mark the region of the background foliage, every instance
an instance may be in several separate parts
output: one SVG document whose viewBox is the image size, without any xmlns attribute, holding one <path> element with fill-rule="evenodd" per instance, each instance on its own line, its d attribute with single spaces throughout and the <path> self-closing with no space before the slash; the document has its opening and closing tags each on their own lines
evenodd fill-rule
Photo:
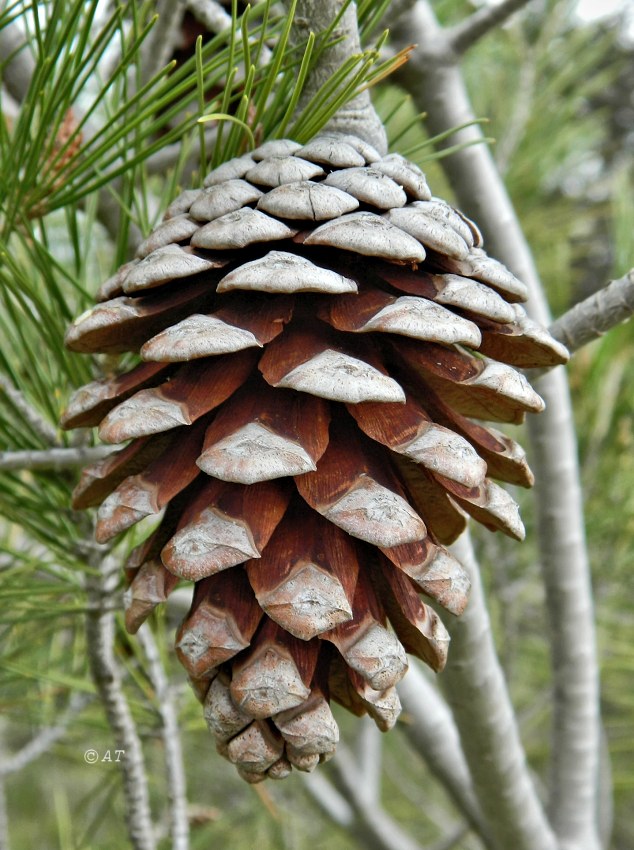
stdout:
<svg viewBox="0 0 634 850">
<path fill-rule="evenodd" d="M 8 4 L 0 15 L 0 28 L 16 21 L 25 29 L 36 73 L 19 105 L 3 89 L 0 116 L 0 451 L 29 451 L 72 442 L 55 424 L 73 388 L 115 366 L 104 357 L 89 361 L 63 351 L 65 325 L 88 305 L 98 285 L 126 258 L 131 232 L 147 233 L 178 188 L 198 185 L 205 167 L 240 151 L 249 136 L 239 122 L 197 125 L 199 114 L 231 113 L 261 138 L 288 133 L 301 139 L 315 131 L 352 89 L 331 90 L 296 124 L 290 122 L 293 101 L 311 60 L 284 45 L 284 22 L 268 4 L 258 4 L 228 33 L 198 44 L 169 76 L 162 67 L 147 73 L 153 4 L 124 4 L 108 17 L 93 3 L 76 3 Z M 567 1 L 537 3 L 478 43 L 468 54 L 465 73 L 477 113 L 488 121 L 486 130 L 535 255 L 555 314 L 629 269 L 634 254 L 631 131 L 634 45 L 624 40 L 617 22 L 582 22 Z M 68 508 L 76 471 L 0 469 L 0 752 L 7 764 L 44 730 L 62 724 L 64 731 L 37 759 L 4 777 L 11 848 L 119 848 L 126 842 L 119 773 L 112 761 L 86 765 L 84 751 L 115 752 L 87 668 L 84 632 L 86 559 L 85 522 Z M 606 747 L 613 769 L 616 807 L 613 849 L 634 846 L 631 812 L 634 784 L 633 696 L 634 588 L 631 565 L 634 554 L 634 374 L 627 368 L 634 354 L 634 329 L 626 324 L 579 353 L 570 366 L 577 421 L 600 636 Z M 193 847 L 222 846 L 272 848 L 347 848 L 351 836 L 321 813 L 300 777 L 266 789 L 247 787 L 215 753 L 171 647 L 174 628 L 183 612 L 182 600 L 157 615 L 152 624 L 179 708 L 188 778 Z M 522 547 L 493 536 L 477 538 L 501 652 L 531 763 L 539 774 L 544 768 L 548 736 L 549 686 L 542 592 L 531 535 L 530 498 L 522 507 L 530 541 Z M 456 824 L 449 802 L 397 729 L 382 742 L 384 803 L 402 827 L 430 846 Z M 157 698 L 143 651 L 118 622 L 115 648 L 126 673 L 125 689 L 146 748 L 154 812 L 169 844 L 165 811 L 166 785 Z M 406 94 L 386 79 L 373 88 L 376 107 L 386 123 L 393 147 L 423 165 L 436 195 L 451 195 Z M 355 86 L 382 76 L 386 68 L 371 50 L 359 60 Z M 460 20 L 472 7 L 461 0 L 442 0 L 435 8 L 442 21 Z M 359 3 L 367 46 L 375 45 L 377 3 Z M 359 744 L 359 725 L 338 714 L 343 738 L 353 748 Z M 452 846 L 466 850 L 479 845 L 466 834 Z M 223 87 L 228 68 L 243 67 L 247 67 Z M 114 199 L 118 215 L 103 212 Z M 38 415 L 26 415 L 23 399 Z"/>
</svg>

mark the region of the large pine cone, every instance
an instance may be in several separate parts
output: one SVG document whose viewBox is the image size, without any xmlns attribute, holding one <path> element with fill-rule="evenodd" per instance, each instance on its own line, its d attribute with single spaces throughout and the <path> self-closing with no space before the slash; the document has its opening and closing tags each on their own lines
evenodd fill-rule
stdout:
<svg viewBox="0 0 634 850">
<path fill-rule="evenodd" d="M 303 147 L 291 141 L 273 141 L 210 172 L 203 190 L 183 192 L 129 263 L 101 287 L 98 304 L 70 327 L 66 343 L 75 352 L 140 352 L 142 363 L 119 377 L 90 384 L 75 393 L 62 419 L 65 428 L 96 426 L 103 441 L 128 445 L 85 470 L 73 497 L 76 509 L 98 505 L 97 538 L 105 542 L 144 518 L 164 512 L 157 528 L 128 558 L 127 628 L 133 633 L 182 578 L 195 582 L 192 606 L 177 635 L 177 652 L 201 700 L 218 748 L 249 781 L 288 775 L 292 766 L 308 771 L 333 753 L 339 734 L 328 703 L 332 698 L 356 714 L 369 713 L 383 731 L 393 726 L 400 708 L 395 686 L 407 669 L 406 650 L 439 671 L 446 660 L 448 635 L 438 615 L 420 599 L 421 591 L 456 615 L 464 609 L 469 584 L 461 565 L 442 547 L 460 535 L 468 514 L 491 529 L 522 539 L 523 529 L 514 501 L 492 478 L 524 486 L 533 483 L 522 449 L 504 434 L 473 420 L 516 422 L 544 405 L 517 368 L 564 363 L 567 352 L 517 306 L 526 296 L 525 286 L 483 250 L 476 225 L 430 193 L 422 171 L 396 154 L 381 158 L 369 145 L 347 136 L 320 136 Z"/>
</svg>

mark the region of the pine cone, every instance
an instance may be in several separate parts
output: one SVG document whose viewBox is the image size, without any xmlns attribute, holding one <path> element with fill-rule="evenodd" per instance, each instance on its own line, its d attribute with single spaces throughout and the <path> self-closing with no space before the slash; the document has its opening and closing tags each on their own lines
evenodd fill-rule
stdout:
<svg viewBox="0 0 634 850">
<path fill-rule="evenodd" d="M 99 304 L 72 324 L 65 341 L 73 352 L 141 353 L 141 364 L 122 375 L 85 386 L 73 396 L 63 418 L 64 428 L 98 426 L 102 441 L 129 444 L 84 471 L 74 494 L 74 508 L 98 507 L 97 539 L 105 542 L 146 517 L 163 514 L 154 532 L 133 551 L 127 563 L 127 628 L 133 633 L 182 578 L 195 582 L 192 606 L 177 634 L 176 650 L 201 701 L 219 750 L 250 781 L 287 776 L 291 769 L 310 770 L 333 753 L 339 736 L 329 705 L 331 698 L 357 715 L 369 713 L 383 731 L 394 725 L 400 709 L 395 686 L 407 669 L 407 651 L 440 671 L 446 660 L 448 633 L 434 610 L 421 600 L 421 593 L 458 615 L 466 604 L 469 579 L 445 547 L 463 531 L 468 516 L 520 540 L 524 533 L 515 502 L 492 478 L 528 487 L 533 480 L 520 445 L 478 420 L 520 423 L 526 411 L 539 413 L 544 403 L 516 368 L 565 362 L 567 351 L 528 318 L 518 302 L 526 298 L 525 286 L 482 249 L 478 227 L 446 203 L 432 197 L 422 171 L 398 155 L 381 156 L 353 137 L 323 135 L 305 145 L 275 140 L 210 172 L 201 191 L 187 191 L 176 199 L 134 259 L 99 289 Z"/>
</svg>

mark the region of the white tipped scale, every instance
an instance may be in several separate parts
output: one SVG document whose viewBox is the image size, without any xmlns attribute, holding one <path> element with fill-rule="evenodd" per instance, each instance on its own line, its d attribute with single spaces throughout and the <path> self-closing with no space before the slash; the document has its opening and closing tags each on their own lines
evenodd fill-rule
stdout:
<svg viewBox="0 0 634 850">
<path fill-rule="evenodd" d="M 203 714 L 209 730 L 219 742 L 225 743 L 248 726 L 252 721 L 252 717 L 238 708 L 232 700 L 228 682 L 224 674 L 220 674 L 214 678 L 208 691 L 204 703 Z"/>
<path fill-rule="evenodd" d="M 485 285 L 459 275 L 448 274 L 435 276 L 434 282 L 439 284 L 435 301 L 446 306 L 456 307 L 499 323 L 505 323 L 513 320 L 515 314 L 512 306 L 493 290 Z"/>
<path fill-rule="evenodd" d="M 288 476 L 298 475 L 316 469 L 315 462 L 300 444 L 277 433 L 257 422 L 250 422 L 206 449 L 197 460 L 197 465 L 210 476 L 226 481 L 248 484 Z"/>
<path fill-rule="evenodd" d="M 235 290 L 252 290 L 275 293 L 291 293 L 309 291 L 333 294 L 342 294 L 356 292 L 358 287 L 355 282 L 333 271 L 318 266 L 306 259 L 297 255 L 280 251 L 270 251 L 264 257 L 244 264 L 222 278 L 217 287 L 219 293 Z"/>
<path fill-rule="evenodd" d="M 282 780 L 288 777 L 292 772 L 292 766 L 286 757 L 282 757 L 269 768 L 267 772 L 267 777 L 273 780 Z"/>
<path fill-rule="evenodd" d="M 134 259 L 119 268 L 116 273 L 102 283 L 95 295 L 95 302 L 105 302 L 121 296 L 123 294 L 122 283 L 133 267 L 139 263 L 140 259 Z"/>
<path fill-rule="evenodd" d="M 427 201 L 414 202 L 413 206 L 423 211 L 432 218 L 450 227 L 461 236 L 469 248 L 474 247 L 474 235 L 472 229 L 462 215 L 445 201 L 435 197 Z"/>
<path fill-rule="evenodd" d="M 191 219 L 187 214 L 172 217 L 158 225 L 139 246 L 136 253 L 137 258 L 144 258 L 155 251 L 173 244 L 189 240 L 199 227 L 199 223 Z"/>
<path fill-rule="evenodd" d="M 297 563 L 286 578 L 276 587 L 264 593 L 257 593 L 258 602 L 265 612 L 288 632 L 301 640 L 308 640 L 352 618 L 352 609 L 341 582 L 331 573 L 312 563 Z"/>
<path fill-rule="evenodd" d="M 193 247 L 209 250 L 222 250 L 236 248 L 242 248 L 255 243 L 292 238 L 298 232 L 282 222 L 259 211 L 246 207 L 218 218 L 200 228 L 192 238 L 191 243 Z"/>
<path fill-rule="evenodd" d="M 331 172 L 324 181 L 325 185 L 333 186 L 346 192 L 364 203 L 369 204 L 379 209 L 390 209 L 404 206 L 408 200 L 404 190 L 393 180 L 381 171 L 370 167 L 360 167 Z"/>
<path fill-rule="evenodd" d="M 203 185 L 205 188 L 210 186 L 219 184 L 232 179 L 240 179 L 255 165 L 255 161 L 249 153 L 240 157 L 227 161 L 211 171 L 204 180 Z"/>
<path fill-rule="evenodd" d="M 382 553 L 400 570 L 412 580 L 419 590 L 431 597 L 451 613 L 458 616 L 463 612 L 467 604 L 470 585 L 469 577 L 460 563 L 443 547 L 427 539 L 403 546 L 381 549 Z"/>
<path fill-rule="evenodd" d="M 292 369 L 273 385 L 309 393 L 332 400 L 353 403 L 365 401 L 400 402 L 405 401 L 405 394 L 397 382 L 364 361 L 342 352 L 331 349 L 327 349 Z"/>
<path fill-rule="evenodd" d="M 382 691 L 378 691 L 372 688 L 367 683 L 363 683 L 357 689 L 357 693 L 365 707 L 369 716 L 373 719 L 378 729 L 382 732 L 387 732 L 394 727 L 402 710 L 401 702 L 395 687 L 390 687 Z"/>
<path fill-rule="evenodd" d="M 174 400 L 163 398 L 158 389 L 146 389 L 139 392 L 113 409 L 104 419 L 99 428 L 99 435 L 101 440 L 108 443 L 118 443 L 138 437 L 163 432 L 182 425 L 191 425 L 192 421 L 184 404 Z"/>
<path fill-rule="evenodd" d="M 125 294 L 131 294 L 143 291 L 173 280 L 187 277 L 201 273 L 218 267 L 219 263 L 213 260 L 200 257 L 188 250 L 177 245 L 170 245 L 158 248 L 148 255 L 139 263 L 132 268 L 124 280 L 122 286 Z"/>
<path fill-rule="evenodd" d="M 553 338 L 546 328 L 529 318 L 521 304 L 512 304 L 513 316 L 507 328 L 502 328 L 499 333 L 495 333 L 495 329 L 484 331 L 483 350 L 493 358 L 523 368 L 545 367 L 564 364 L 569 360 L 569 354 L 565 346 Z"/>
<path fill-rule="evenodd" d="M 479 486 L 484 480 L 487 470 L 487 464 L 477 453 L 469 442 L 449 429 L 431 423 L 426 429 L 421 429 L 420 433 L 412 440 L 399 446 L 395 450 L 417 463 L 421 464 L 432 471 L 437 472 L 469 488 Z"/>
<path fill-rule="evenodd" d="M 260 553 L 254 542 L 252 533 L 247 523 L 230 517 L 213 507 L 209 507 L 202 512 L 197 519 L 188 524 L 175 534 L 163 550 L 161 556 L 164 563 L 173 573 L 187 579 L 197 581 L 207 576 L 241 563 L 251 558 L 260 558 Z"/>
<path fill-rule="evenodd" d="M 145 361 L 168 362 L 185 362 L 193 359 L 235 352 L 250 347 L 262 347 L 262 343 L 248 330 L 232 325 L 213 315 L 194 314 L 148 340 L 141 348 L 141 356 Z"/>
<path fill-rule="evenodd" d="M 292 183 L 288 183 L 272 189 L 261 197 L 257 204 L 257 208 L 267 213 L 286 219 L 316 221 L 328 220 L 353 211 L 359 207 L 359 201 L 348 193 L 329 185 L 306 180 Z"/>
<path fill-rule="evenodd" d="M 302 145 L 290 139 L 274 139 L 266 142 L 254 149 L 250 154 L 254 161 L 258 162 L 273 156 L 288 156 L 300 152 Z"/>
<path fill-rule="evenodd" d="M 333 139 L 336 143 L 348 146 L 362 156 L 366 164 L 370 164 L 380 158 L 379 152 L 369 143 L 355 135 L 336 131 L 329 131 L 315 138 L 322 138 L 323 136 Z"/>
<path fill-rule="evenodd" d="M 287 156 L 274 156 L 261 161 L 246 173 L 246 179 L 253 184 L 270 187 L 276 187 L 286 183 L 308 180 L 321 176 L 325 173 L 320 166 L 296 156 L 291 155 Z"/>
<path fill-rule="evenodd" d="M 158 513 L 160 509 L 152 490 L 137 486 L 137 480 L 140 476 L 132 476 L 124 481 L 120 486 L 103 501 L 97 512 L 97 524 L 95 534 L 97 542 L 102 543 L 121 533 L 146 517 Z"/>
<path fill-rule="evenodd" d="M 239 671 L 235 673 L 231 683 L 231 694 L 234 701 L 239 708 L 257 718 L 270 717 L 304 702 L 310 694 L 310 689 L 304 684 L 292 656 L 280 646 L 268 644 L 244 662 Z"/>
<path fill-rule="evenodd" d="M 140 307 L 124 296 L 115 298 L 106 302 L 101 303 L 79 315 L 68 328 L 65 334 L 64 343 L 70 350 L 83 352 L 92 350 L 82 343 L 84 337 L 98 334 L 101 330 L 106 330 L 123 321 L 135 319 L 141 315 Z"/>
<path fill-rule="evenodd" d="M 382 691 L 397 684 L 407 671 L 408 665 L 405 650 L 395 635 L 377 622 L 372 622 L 367 628 L 356 632 L 352 641 L 340 641 L 336 644 L 347 664 L 363 678 L 373 690 Z"/>
<path fill-rule="evenodd" d="M 487 284 L 492 287 L 515 300 L 524 301 L 528 299 L 528 288 L 499 261 L 487 255 L 483 249 L 474 247 L 470 251 L 464 263 L 464 271 L 459 272 Z"/>
<path fill-rule="evenodd" d="M 471 583 L 469 576 L 459 562 L 443 546 L 437 546 L 433 555 L 421 569 L 420 563 L 403 561 L 398 565 L 416 584 L 420 590 L 435 600 L 448 611 L 456 616 L 460 616 L 466 607 Z"/>
<path fill-rule="evenodd" d="M 130 634 L 135 634 L 143 623 L 157 606 L 166 601 L 176 584 L 176 579 L 165 568 L 158 557 L 142 564 L 124 594 L 126 631 Z"/>
<path fill-rule="evenodd" d="M 292 749 L 287 747 L 287 753 L 289 760 L 293 767 L 302 772 L 309 773 L 313 772 L 319 764 L 321 760 L 320 755 L 316 753 L 312 754 L 305 754 L 295 753 Z"/>
<path fill-rule="evenodd" d="M 417 264 L 425 259 L 425 250 L 420 242 L 400 228 L 390 223 L 386 218 L 370 212 L 357 212 L 345 215 L 319 226 L 304 241 L 305 246 L 322 245 L 354 252 L 366 256 L 375 256 L 402 264 Z"/>
<path fill-rule="evenodd" d="M 298 155 L 310 161 L 334 168 L 347 168 L 364 166 L 366 162 L 364 156 L 351 145 L 340 137 L 323 134 L 311 140 L 298 151 Z"/>
<path fill-rule="evenodd" d="M 190 208 L 189 216 L 197 222 L 208 222 L 240 209 L 249 204 L 256 202 L 262 195 L 261 191 L 243 179 L 234 179 L 208 187 L 202 190 Z"/>
<path fill-rule="evenodd" d="M 404 189 L 409 196 L 416 200 L 428 201 L 432 196 L 423 172 L 417 166 L 398 154 L 391 154 L 372 163 L 372 168 L 381 172 L 389 177 Z"/>
<path fill-rule="evenodd" d="M 360 328 L 356 332 L 367 332 L 378 331 L 403 335 L 418 339 L 446 344 L 462 344 L 477 349 L 481 341 L 481 335 L 477 325 L 426 299 L 409 296 L 401 296 L 380 310 Z"/>
<path fill-rule="evenodd" d="M 404 498 L 366 475 L 362 473 L 351 488 L 332 505 L 317 508 L 322 515 L 349 534 L 377 546 L 394 546 L 420 539 L 426 535 L 426 528 L 419 516 Z"/>
<path fill-rule="evenodd" d="M 544 400 L 533 389 L 524 375 L 510 366 L 485 358 L 485 367 L 479 375 L 477 375 L 468 382 L 471 386 L 475 386 L 487 389 L 521 404 L 524 409 L 537 413 L 544 411 L 545 406 Z"/>
<path fill-rule="evenodd" d="M 390 209 L 384 216 L 386 220 L 414 238 L 427 248 L 460 260 L 466 259 L 469 253 L 469 247 L 462 237 L 448 225 L 441 222 L 426 213 L 418 207 L 413 204 L 399 209 Z"/>
<path fill-rule="evenodd" d="M 179 660 L 192 678 L 203 678 L 220 664 L 233 657 L 249 645 L 231 618 L 223 611 L 214 611 L 209 607 L 196 612 L 196 621 L 191 621 L 179 630 L 175 643 L 175 647 Z"/>
<path fill-rule="evenodd" d="M 191 206 L 198 196 L 200 190 L 196 189 L 190 189 L 184 191 L 171 202 L 164 213 L 163 221 L 166 221 L 177 216 L 188 213 Z"/>
<path fill-rule="evenodd" d="M 294 754 L 315 754 L 328 753 L 334 750 L 339 741 L 339 729 L 328 703 L 321 693 L 317 691 L 310 696 L 305 702 L 298 706 L 276 715 L 272 718 L 273 722 Z"/>
<path fill-rule="evenodd" d="M 450 489 L 452 496 L 461 507 L 478 521 L 492 530 L 499 530 L 511 537 L 520 541 L 525 539 L 525 529 L 520 517 L 518 505 L 505 489 L 488 479 L 479 487 L 475 493 L 462 492 L 451 487 L 451 484 L 442 479 L 443 483 Z"/>
<path fill-rule="evenodd" d="M 282 755 L 284 747 L 281 737 L 275 734 L 269 725 L 265 723 L 254 722 L 229 741 L 227 745 L 227 755 L 230 761 L 247 773 L 264 774 Z"/>
</svg>

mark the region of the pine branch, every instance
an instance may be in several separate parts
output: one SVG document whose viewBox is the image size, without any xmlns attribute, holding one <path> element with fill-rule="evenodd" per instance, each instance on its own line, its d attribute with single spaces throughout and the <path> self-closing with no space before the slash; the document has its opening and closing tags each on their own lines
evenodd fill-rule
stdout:
<svg viewBox="0 0 634 850">
<path fill-rule="evenodd" d="M 363 846 L 372 850 L 423 850 L 423 848 L 406 833 L 400 827 L 385 811 L 379 803 L 369 801 L 361 790 L 361 773 L 350 752 L 340 744 L 337 753 L 332 763 L 336 771 L 340 786 L 346 800 L 352 808 L 356 816 L 354 824 L 348 827 L 349 831 L 359 836 L 363 842 Z"/>
<path fill-rule="evenodd" d="M 181 0 L 159 0 L 156 4 L 156 21 L 149 37 L 143 45 L 142 54 L 140 65 L 142 74 L 142 84 L 146 83 L 167 64 L 170 60 L 175 48 L 179 46 L 182 38 L 181 28 L 183 19 L 186 9 Z"/>
<path fill-rule="evenodd" d="M 86 620 L 86 634 L 88 657 L 93 680 L 104 709 L 117 749 L 123 751 L 123 757 L 119 763 L 123 774 L 128 832 L 134 850 L 156 850 L 149 800 L 148 778 L 139 735 L 122 686 L 121 671 L 114 655 L 114 615 L 108 604 L 117 580 L 118 564 L 112 556 L 105 553 L 101 547 L 94 546 L 90 566 L 98 570 L 98 574 L 89 573 L 86 578 L 86 589 L 90 608 Z"/>
<path fill-rule="evenodd" d="M 57 470 L 72 469 L 85 464 L 92 463 L 101 459 L 112 453 L 112 446 L 99 445 L 95 447 L 67 448 L 57 448 L 38 451 L 34 450 L 0 452 L 0 471 L 23 470 Z"/>
<path fill-rule="evenodd" d="M 354 812 L 346 800 L 340 793 L 326 778 L 322 772 L 318 772 L 302 775 L 306 789 L 325 814 L 336 824 L 347 829 L 354 823 Z"/>
<path fill-rule="evenodd" d="M 398 726 L 407 737 L 412 747 L 425 761 L 429 768 L 446 790 L 462 815 L 484 841 L 488 841 L 486 825 L 474 791 L 472 779 L 467 765 L 457 729 L 448 706 L 436 689 L 415 663 L 411 662 L 408 673 L 397 687 L 405 713 L 409 718 L 409 722 L 402 723 Z"/>
<path fill-rule="evenodd" d="M 219 33 L 230 28 L 232 20 L 231 17 L 220 3 L 215 0 L 186 0 L 186 7 L 197 20 L 211 33 Z"/>
<path fill-rule="evenodd" d="M 629 320 L 634 313 L 634 268 L 624 276 L 611 282 L 604 288 L 598 291 L 573 307 L 549 326 L 549 330 L 552 335 L 566 346 L 571 353 L 603 335 L 617 325 Z"/>
<path fill-rule="evenodd" d="M 46 421 L 36 409 L 34 409 L 24 396 L 12 383 L 7 377 L 0 374 L 0 392 L 3 392 L 26 424 L 45 444 L 53 446 L 59 443 L 56 429 Z M 0 459 L 6 454 L 10 453 L 0 453 Z"/>
<path fill-rule="evenodd" d="M 536 388 L 546 400 L 546 413 L 529 418 L 528 428 L 534 450 L 533 467 L 537 480 L 535 499 L 538 521 L 540 556 L 548 601 L 555 682 L 555 708 L 550 809 L 557 836 L 589 850 L 598 848 L 594 802 L 599 751 L 598 672 L 588 558 L 585 542 L 574 425 L 564 370 L 554 370 L 541 378 Z M 551 319 L 530 250 L 505 188 L 486 144 L 475 144 L 483 138 L 478 125 L 472 125 L 449 140 L 472 144 L 441 161 L 463 211 L 475 219 L 484 232 L 486 248 L 528 284 L 531 295 L 527 308 L 532 318 L 547 326 Z M 400 79 L 421 110 L 427 110 L 430 133 L 436 134 L 475 119 L 459 67 L 455 62 L 439 62 L 439 57 L 446 57 L 449 46 L 428 2 L 419 1 L 399 32 L 407 42 L 418 41 L 419 47 L 409 63 L 399 71 Z"/>
<path fill-rule="evenodd" d="M 500 26 L 517 11 L 527 5 L 531 0 L 502 0 L 502 2 L 490 5 L 483 5 L 466 19 L 446 30 L 446 36 L 449 46 L 456 55 L 462 55 L 482 38 Z"/>
<path fill-rule="evenodd" d="M 16 22 L 12 21 L 0 27 L 0 59 L 7 60 L 2 69 L 2 83 L 16 102 L 21 102 L 25 97 L 33 73 L 34 65 L 33 59 L 26 46 L 23 32 Z M 4 11 L 8 3 L 4 0 L 0 5 L 0 13 Z"/>
<path fill-rule="evenodd" d="M 337 42 L 323 51 L 316 65 L 312 68 L 296 109 L 296 115 L 300 114 L 312 97 L 349 58 L 361 53 L 361 48 L 357 23 L 356 4 L 347 0 L 298 0 L 291 36 L 294 45 L 305 44 L 311 31 L 317 34 L 324 32 L 340 14 L 341 16 L 332 36 Z M 386 154 L 387 144 L 385 131 L 372 105 L 369 91 L 365 90 L 337 112 L 324 129 L 336 132 L 353 134 L 373 145 L 380 154 Z M 285 7 L 290 8 L 290 0 L 285 0 Z"/>
<path fill-rule="evenodd" d="M 186 782 L 177 710 L 156 642 L 148 625 L 144 623 L 136 634 L 148 661 L 148 673 L 154 689 L 156 702 L 161 720 L 161 734 L 164 747 L 168 786 L 168 796 L 170 803 L 170 829 L 172 840 L 172 850 L 189 850 L 189 823 L 187 811 L 187 799 Z"/>
</svg>

